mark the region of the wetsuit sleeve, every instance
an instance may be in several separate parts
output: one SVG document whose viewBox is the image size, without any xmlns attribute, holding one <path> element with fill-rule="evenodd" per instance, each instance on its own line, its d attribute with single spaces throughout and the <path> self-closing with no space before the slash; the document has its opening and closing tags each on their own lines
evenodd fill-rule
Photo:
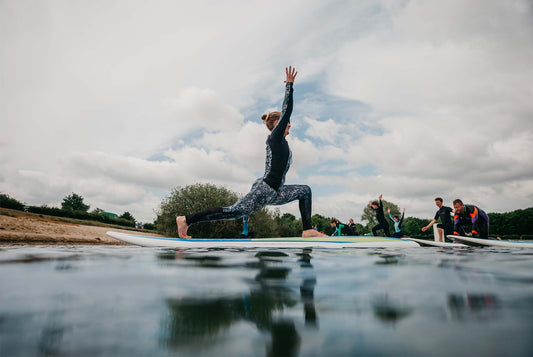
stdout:
<svg viewBox="0 0 533 357">
<path fill-rule="evenodd" d="M 399 222 L 399 227 L 401 227 L 404 217 L 404 212 L 403 212 Z"/>
<path fill-rule="evenodd" d="M 272 131 L 270 136 L 272 140 L 280 141 L 283 139 L 285 131 L 287 126 L 290 122 L 290 117 L 292 113 L 293 107 L 293 83 L 287 82 L 285 88 L 285 95 L 283 104 L 282 109 L 281 117 L 277 124 Z"/>
<path fill-rule="evenodd" d="M 439 218 L 439 211 L 437 211 L 435 215 L 434 219 L 436 222 Z"/>
<path fill-rule="evenodd" d="M 455 213 L 454 218 L 454 234 L 457 235 L 464 235 L 464 231 L 462 227 L 461 222 L 460 215 L 457 213 Z"/>
<path fill-rule="evenodd" d="M 394 220 L 391 214 L 389 212 L 388 215 L 392 222 L 393 221 L 394 223 Z"/>
</svg>

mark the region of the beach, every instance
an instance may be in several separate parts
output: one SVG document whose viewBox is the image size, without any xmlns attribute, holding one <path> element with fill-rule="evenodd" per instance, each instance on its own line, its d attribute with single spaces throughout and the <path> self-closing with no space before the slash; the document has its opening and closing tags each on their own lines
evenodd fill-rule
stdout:
<svg viewBox="0 0 533 357">
<path fill-rule="evenodd" d="M 128 233 L 135 232 L 139 232 L 139 230 L 116 226 L 108 225 L 98 222 L 88 222 L 59 217 L 55 217 L 24 212 L 0 208 L 0 245 L 11 245 L 15 244 L 32 245 L 62 245 L 66 244 L 70 245 L 74 244 L 89 245 L 130 245 L 105 235 L 110 230 Z M 157 234 L 146 231 L 142 231 L 144 235 L 149 235 L 158 236 Z"/>
</svg>

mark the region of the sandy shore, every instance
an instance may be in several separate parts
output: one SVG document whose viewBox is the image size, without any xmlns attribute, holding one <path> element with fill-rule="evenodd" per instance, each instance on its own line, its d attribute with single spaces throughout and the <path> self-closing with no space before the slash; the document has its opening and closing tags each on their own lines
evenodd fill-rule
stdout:
<svg viewBox="0 0 533 357">
<path fill-rule="evenodd" d="M 129 245 L 104 234 L 109 230 L 130 233 L 133 231 L 122 228 L 118 228 L 97 223 L 97 225 L 91 225 L 75 222 L 77 223 L 68 222 L 68 219 L 64 219 L 4 209 L 0 209 L 0 245 L 15 244 L 31 244 L 38 245 L 47 244 L 51 245 L 64 244 L 86 244 L 109 245 Z M 153 233 L 142 232 L 143 235 L 159 236 Z"/>
</svg>

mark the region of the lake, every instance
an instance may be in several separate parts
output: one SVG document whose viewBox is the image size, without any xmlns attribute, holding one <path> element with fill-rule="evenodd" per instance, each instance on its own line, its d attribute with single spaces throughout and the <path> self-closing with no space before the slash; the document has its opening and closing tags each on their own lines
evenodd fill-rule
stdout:
<svg viewBox="0 0 533 357">
<path fill-rule="evenodd" d="M 533 356 L 533 249 L 477 248 L 329 249 L 180 250 L 117 246 L 2 246 L 0 252 L 0 356 L 7 356 L 386 356 Z"/>
</svg>

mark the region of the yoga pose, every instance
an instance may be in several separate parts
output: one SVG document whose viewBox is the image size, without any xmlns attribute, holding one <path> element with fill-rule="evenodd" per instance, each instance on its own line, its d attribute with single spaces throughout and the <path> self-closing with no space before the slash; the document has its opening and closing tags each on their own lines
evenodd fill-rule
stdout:
<svg viewBox="0 0 533 357">
<path fill-rule="evenodd" d="M 342 224 L 339 220 L 335 218 L 331 218 L 330 223 L 331 227 L 335 227 L 335 231 L 334 232 L 331 236 L 354 236 L 357 234 L 356 233 L 350 225 Z M 353 224 L 353 220 L 351 220 L 352 222 Z"/>
<path fill-rule="evenodd" d="M 401 225 L 403 222 L 405 211 L 405 207 L 403 210 L 401 218 L 395 215 L 394 217 L 392 216 L 390 212 L 390 208 L 388 208 L 388 213 L 389 217 L 393 222 L 395 230 L 394 234 L 393 232 L 393 237 L 397 238 L 401 238 L 404 234 L 401 230 Z"/>
<path fill-rule="evenodd" d="M 285 95 L 281 112 L 270 112 L 262 116 L 262 120 L 271 132 L 266 141 L 266 153 L 265 172 L 263 177 L 257 179 L 252 186 L 251 191 L 240 200 L 230 207 L 214 207 L 186 216 L 178 216 L 176 219 L 179 237 L 184 238 L 191 238 L 187 234 L 188 227 L 196 222 L 235 219 L 254 213 L 267 205 L 282 205 L 299 199 L 299 207 L 302 219 L 303 227 L 302 237 L 323 236 L 326 235 L 311 228 L 311 206 L 312 196 L 310 187 L 306 185 L 284 185 L 285 177 L 291 163 L 291 151 L 285 137 L 289 135 L 290 119 L 293 107 L 293 84 L 297 73 L 294 67 L 286 68 Z"/>
<path fill-rule="evenodd" d="M 376 217 L 378 221 L 378 224 L 372 228 L 373 235 L 377 237 L 377 230 L 382 229 L 387 237 L 390 237 L 389 225 L 385 218 L 383 210 L 383 205 L 381 199 L 382 199 L 382 195 L 380 195 L 378 200 L 370 202 L 369 205 L 376 213 Z"/>
</svg>

